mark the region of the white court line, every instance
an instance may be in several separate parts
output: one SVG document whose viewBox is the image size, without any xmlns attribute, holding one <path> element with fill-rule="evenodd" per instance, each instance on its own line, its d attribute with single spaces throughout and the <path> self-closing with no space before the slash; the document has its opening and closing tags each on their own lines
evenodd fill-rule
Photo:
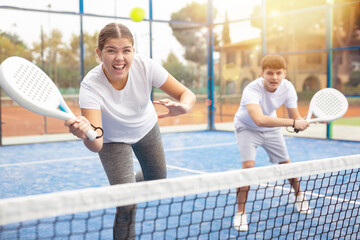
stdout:
<svg viewBox="0 0 360 240">
<path fill-rule="evenodd" d="M 66 158 L 56 159 L 52 159 L 41 161 L 35 161 L 18 163 L 2 164 L 1 163 L 0 167 L 2 167 L 23 166 L 35 164 L 44 164 L 56 162 L 76 161 L 88 159 L 95 159 L 99 157 L 97 156 L 89 156 L 85 157 Z M 176 148 L 166 149 L 164 150 L 165 152 L 170 151 L 179 151 L 193 149 L 209 148 L 223 146 L 232 145 L 237 143 L 235 142 L 232 142 L 228 143 L 212 144 L 196 146 L 188 147 Z M 168 165 L 168 167 L 176 169 L 177 168 L 186 171 L 196 173 L 205 173 L 203 172 L 189 169 Z"/>
<path fill-rule="evenodd" d="M 88 159 L 94 159 L 99 157 L 97 156 L 89 156 L 85 157 L 81 157 L 71 158 L 53 159 L 41 161 L 37 161 L 27 162 L 17 163 L 5 164 L 1 164 L 0 167 L 6 167 L 19 166 L 23 166 L 35 164 L 40 164 L 49 163 L 58 162 L 75 161 L 83 160 Z"/>
<path fill-rule="evenodd" d="M 236 144 L 236 142 L 230 142 L 226 143 L 212 144 L 198 146 L 186 147 L 177 148 L 165 149 L 165 153 L 167 151 L 177 151 L 184 150 L 195 149 L 208 148 L 224 146 L 227 146 Z"/>
<path fill-rule="evenodd" d="M 189 172 L 201 174 L 204 174 L 208 172 L 194 170 L 186 168 L 179 167 L 170 165 L 167 165 L 167 168 L 170 168 L 184 171 Z"/>
<path fill-rule="evenodd" d="M 0 165 L 0 167 L 23 166 L 35 164 L 40 164 L 57 162 L 76 161 L 84 160 L 89 159 L 97 159 L 100 157 L 96 156 L 88 156 L 86 157 L 66 158 L 58 159 L 54 159 L 42 161 L 37 161 L 18 163 L 8 164 L 4 164 Z M 208 148 L 213 147 L 224 146 L 236 144 L 235 142 L 230 142 L 232 143 L 213 144 L 198 146 L 179 148 L 167 149 L 164 151 L 178 151 L 192 149 Z M 328 196 L 321 194 L 320 194 L 305 192 L 305 195 L 325 198 L 339 200 L 337 201 L 343 202 L 347 202 L 351 204 L 358 205 L 360 205 L 360 202 L 356 201 L 352 201 L 347 199 Z M 189 169 L 171 165 L 167 165 L 168 168 L 180 170 L 187 172 L 195 173 L 200 174 L 204 174 L 208 172 Z M 282 187 L 273 185 L 261 184 L 260 185 L 267 187 L 271 187 L 278 188 L 281 190 L 287 190 L 290 192 L 293 190 L 290 188 Z M 135 158 L 134 161 L 138 161 Z M 307 199 L 311 201 L 311 196 L 310 199 Z"/>
<path fill-rule="evenodd" d="M 313 195 L 314 196 L 318 198 L 324 198 L 333 200 L 341 202 L 347 202 L 351 204 L 358 205 L 360 205 L 360 202 L 356 201 L 353 201 L 348 199 L 340 198 L 332 196 L 328 196 L 323 194 L 319 194 L 311 192 L 305 191 L 304 193 L 306 196 L 310 196 L 310 198 L 305 200 L 310 201 L 311 201 Z M 281 191 L 286 190 L 291 193 L 294 190 L 291 188 L 285 187 L 269 184 L 259 184 L 265 188 L 266 190 L 266 187 L 273 187 L 273 188 L 281 190 Z M 301 181 L 300 182 L 301 184 Z"/>
</svg>

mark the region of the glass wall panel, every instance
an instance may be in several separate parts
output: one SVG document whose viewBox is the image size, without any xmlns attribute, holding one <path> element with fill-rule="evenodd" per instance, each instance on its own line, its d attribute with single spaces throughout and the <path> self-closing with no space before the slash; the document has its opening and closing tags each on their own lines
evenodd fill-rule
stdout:
<svg viewBox="0 0 360 240">
<path fill-rule="evenodd" d="M 106 16 L 112 16 L 115 18 L 119 17 L 120 18 L 129 18 L 131 10 L 136 7 L 139 7 L 145 10 L 146 14 L 145 18 L 148 19 L 149 17 L 149 6 L 148 1 L 140 0 L 133 0 L 129 1 L 121 0 L 109 0 L 105 1 L 91 0 L 83 0 L 84 2 L 84 13 L 87 14 L 94 14 Z"/>
<path fill-rule="evenodd" d="M 320 8 L 310 9 L 307 11 L 295 11 L 288 13 L 279 13 L 274 6 L 267 4 L 268 11 L 275 11 L 271 14 L 267 16 L 266 23 L 266 49 L 268 53 L 278 53 L 302 51 L 317 50 L 326 48 L 326 26 L 325 22 L 326 18 L 326 8 Z"/>
<path fill-rule="evenodd" d="M 298 93 L 308 93 L 312 94 L 318 90 L 327 87 L 327 56 L 326 52 L 313 52 L 311 53 L 288 55 L 283 56 L 287 63 L 287 73 L 286 78 L 291 81 L 294 85 Z M 301 96 L 299 96 L 299 97 L 301 101 Z"/>
<path fill-rule="evenodd" d="M 333 51 L 332 74 L 332 87 L 336 88 L 348 96 L 349 107 L 347 112 L 344 117 L 333 122 L 333 137 L 339 139 L 343 139 L 360 140 L 360 98 L 358 97 L 360 94 L 360 49 L 352 49 L 354 50 Z"/>
<path fill-rule="evenodd" d="M 336 88 L 343 92 L 344 94 L 349 95 L 360 95 L 360 48 L 358 49 L 348 50 L 334 51 L 332 55 L 332 87 Z"/>
<path fill-rule="evenodd" d="M 333 31 L 332 34 L 333 38 L 333 48 L 341 48 L 355 46 L 360 46 L 360 1 L 351 1 L 350 3 L 346 3 L 337 5 L 335 5 L 330 13 L 332 17 L 332 23 L 331 21 Z"/>
<path fill-rule="evenodd" d="M 265 0 L 267 16 L 268 15 L 276 15 L 293 11 L 299 10 L 303 10 L 307 11 L 311 9 L 312 8 L 316 9 L 317 8 L 321 8 L 325 6 L 329 3 L 335 1 L 331 0 L 304 0 L 300 1 L 296 0 L 289 0 L 285 1 L 281 0 Z"/>
<path fill-rule="evenodd" d="M 165 21 L 175 20 L 174 17 L 172 19 L 172 14 L 179 13 L 182 9 L 188 9 L 186 12 L 191 12 L 194 13 L 189 15 L 193 17 L 183 19 L 184 21 L 193 22 L 202 22 L 201 20 L 206 16 L 207 0 L 195 0 L 197 1 L 191 0 L 172 1 L 166 0 L 153 0 L 153 19 Z M 176 19 L 182 15 L 184 16 L 185 13 L 184 11 L 178 15 Z"/>
<path fill-rule="evenodd" d="M 153 23 L 153 40 L 152 44 L 153 48 L 153 59 L 157 61 L 161 64 L 178 80 L 194 92 L 197 96 L 197 102 L 191 112 L 177 117 L 169 118 L 159 119 L 160 126 L 172 126 L 196 124 L 207 124 L 207 108 L 206 104 L 207 92 L 207 29 L 204 27 L 197 27 L 187 24 L 182 24 L 172 25 L 168 23 Z M 154 100 L 165 98 L 169 98 L 169 96 L 158 89 L 154 89 L 153 94 Z M 163 107 L 155 105 L 156 109 L 160 113 L 168 110 Z"/>
<path fill-rule="evenodd" d="M 246 0 L 236 0 L 238 1 L 230 0 L 213 0 L 213 5 L 217 12 L 217 15 L 215 19 L 214 18 L 214 23 L 223 23 L 226 18 L 226 14 L 230 21 L 242 20 L 252 18 L 261 17 L 261 0 L 254 0 L 250 1 Z"/>
<path fill-rule="evenodd" d="M 42 10 L 49 11 L 47 10 L 55 11 L 59 11 L 78 12 L 79 10 L 79 1 L 69 0 L 50 0 L 46 1 L 42 0 L 34 0 L 30 1 L 26 0 L 2 0 L 1 3 L 2 6 L 8 6 L 22 8 L 31 9 Z"/>
<path fill-rule="evenodd" d="M 75 15 L 14 10 L 0 9 L 0 35 L 1 41 L 0 62 L 11 56 L 21 56 L 31 61 L 43 69 L 59 88 L 69 105 L 77 115 L 79 113 L 77 102 L 78 87 L 80 80 L 79 41 L 79 31 L 80 27 L 79 17 Z M 46 118 L 32 113 L 17 105 L 3 92 L 1 93 L 2 105 L 2 137 L 33 135 L 39 135 L 49 133 L 58 133 L 69 131 L 63 126 L 63 121 L 51 118 Z"/>
<path fill-rule="evenodd" d="M 208 51 L 207 0 L 194 1 L 190 0 L 178 1 L 152 0 L 153 23 L 148 22 L 150 12 L 149 1 L 137 0 L 130 1 L 120 0 L 103 1 L 87 0 L 83 1 L 84 13 L 82 21 L 84 64 L 81 65 L 80 47 L 81 19 L 79 15 L 79 1 L 67 0 L 55 0 L 49 1 L 5 0 L 0 3 L 0 62 L 12 55 L 22 56 L 34 62 L 50 76 L 58 87 L 75 114 L 79 114 L 78 93 L 83 70 L 84 74 L 100 63 L 95 51 L 99 31 L 110 22 L 122 23 L 129 27 L 134 36 L 136 52 L 143 55 L 150 56 L 165 67 L 169 72 L 197 95 L 197 104 L 191 112 L 183 116 L 158 120 L 161 126 L 174 126 L 198 124 L 207 127 L 209 118 L 208 81 Z M 214 6 L 213 25 L 214 40 L 213 67 L 215 80 L 214 99 L 216 129 L 222 129 L 226 125 L 229 130 L 233 130 L 233 118 L 239 105 L 242 91 L 246 85 L 260 75 L 260 61 L 263 55 L 276 53 L 284 56 L 288 64 L 286 77 L 294 84 L 299 96 L 299 108 L 302 115 L 306 114 L 310 99 L 317 90 L 327 87 L 329 78 L 331 85 L 346 94 L 349 102 L 349 110 L 344 117 L 336 121 L 332 125 L 330 134 L 336 139 L 353 139 L 354 135 L 360 136 L 356 129 L 359 123 L 360 69 L 360 40 L 359 35 L 360 1 L 294 0 L 285 1 L 281 0 L 212 0 Z M 18 106 L 1 91 L 1 105 L 2 137 L 47 134 L 68 132 L 62 121 L 33 114 Z M 130 19 L 130 11 L 135 7 L 141 7 L 146 11 L 145 21 L 135 22 Z M 326 124 L 311 125 L 311 131 L 317 132 L 317 136 L 326 137 Z M 162 91 L 154 88 L 153 95 L 154 100 L 167 97 Z M 352 134 L 345 136 L 338 126 L 347 126 L 352 128 Z M 287 116 L 286 110 L 283 106 L 278 112 L 278 116 Z M 156 105 L 157 112 L 166 111 Z"/>
<path fill-rule="evenodd" d="M 254 29 L 248 21 L 239 21 L 241 22 L 229 23 L 229 30 L 231 42 L 227 43 L 223 42 L 216 50 L 219 56 L 217 63 L 219 64 L 214 67 L 217 81 L 215 81 L 217 87 L 220 91 L 216 91 L 216 99 L 215 104 L 216 108 L 215 123 L 232 122 L 235 114 L 240 103 L 241 94 L 246 85 L 260 76 L 260 61 L 262 57 L 261 36 L 259 31 L 253 31 Z M 220 24 L 214 31 L 219 32 L 223 32 L 223 28 Z"/>
</svg>

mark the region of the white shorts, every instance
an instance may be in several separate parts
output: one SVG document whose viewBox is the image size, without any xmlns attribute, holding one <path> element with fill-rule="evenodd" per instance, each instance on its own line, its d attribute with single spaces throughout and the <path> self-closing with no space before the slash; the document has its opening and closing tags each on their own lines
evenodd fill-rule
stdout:
<svg viewBox="0 0 360 240">
<path fill-rule="evenodd" d="M 255 161 L 257 148 L 258 146 L 262 146 L 267 152 L 272 163 L 280 163 L 289 160 L 289 156 L 285 141 L 283 136 L 280 130 L 276 130 L 267 132 L 262 132 L 252 131 L 245 128 L 240 128 L 235 130 L 235 134 L 241 158 L 243 162 L 251 160 Z"/>
</svg>

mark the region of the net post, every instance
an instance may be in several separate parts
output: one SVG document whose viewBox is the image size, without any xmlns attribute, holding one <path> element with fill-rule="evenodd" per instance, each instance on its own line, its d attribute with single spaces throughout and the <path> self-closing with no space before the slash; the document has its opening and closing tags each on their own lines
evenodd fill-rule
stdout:
<svg viewBox="0 0 360 240">
<path fill-rule="evenodd" d="M 214 107 L 214 79 L 213 58 L 214 39 L 213 28 L 213 2 L 212 0 L 208 0 L 207 7 L 207 14 L 208 36 L 208 54 L 207 58 L 208 74 L 208 95 L 207 99 L 208 113 L 208 129 L 211 130 L 215 130 L 214 119 L 215 108 Z"/>
<path fill-rule="evenodd" d="M 79 8 L 80 26 L 80 47 L 80 72 L 81 78 L 80 80 L 81 82 L 84 77 L 84 52 L 83 35 L 83 13 L 84 15 L 83 6 L 83 0 L 79 0 Z"/>
<path fill-rule="evenodd" d="M 332 46 L 333 44 L 332 39 L 333 35 L 332 33 L 333 23 L 332 25 L 333 17 L 333 7 L 331 3 L 332 2 L 329 2 L 329 6 L 326 10 L 327 25 L 326 26 L 326 39 L 327 59 L 327 87 L 330 88 L 332 87 L 332 77 L 333 73 L 332 69 L 333 65 L 333 57 Z M 330 123 L 326 125 L 326 138 L 328 139 L 332 139 L 332 124 L 330 121 Z"/>
<path fill-rule="evenodd" d="M 152 58 L 153 56 L 153 50 L 152 33 L 152 29 L 153 13 L 153 5 L 152 0 L 150 0 L 148 1 L 149 7 L 149 57 Z M 151 100 L 153 100 L 154 96 L 153 89 L 155 88 L 153 88 L 150 96 Z"/>
</svg>

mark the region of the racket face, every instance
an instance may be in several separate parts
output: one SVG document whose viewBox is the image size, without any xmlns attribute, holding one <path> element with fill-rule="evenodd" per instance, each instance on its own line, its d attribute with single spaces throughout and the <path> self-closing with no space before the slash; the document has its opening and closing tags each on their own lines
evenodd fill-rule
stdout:
<svg viewBox="0 0 360 240">
<path fill-rule="evenodd" d="M 32 111 L 38 112 L 34 108 L 46 108 L 56 109 L 59 105 L 61 96 L 56 86 L 50 78 L 37 66 L 25 59 L 18 57 L 10 57 L 1 64 L 0 79 L 0 83 L 5 92 L 20 105 Z"/>
<path fill-rule="evenodd" d="M 345 96 L 339 91 L 335 89 L 331 88 L 326 88 L 319 91 L 315 94 L 311 100 L 310 105 L 310 110 L 312 111 L 313 115 L 317 117 L 317 119 L 312 120 L 312 122 L 317 121 L 332 121 L 337 119 L 343 116 L 346 112 L 348 108 L 348 102 Z"/>
<path fill-rule="evenodd" d="M 68 106 L 67 106 L 58 89 L 51 79 L 38 67 L 24 58 L 13 56 L 15 57 L 10 57 L 1 63 L 0 68 L 0 84 L 4 91 L 15 101 L 21 106 L 31 111 L 40 115 L 53 117 L 65 120 L 72 118 L 76 118 Z M 91 129 L 87 131 L 86 136 L 92 141 L 96 138 L 97 133 Z"/>
</svg>

